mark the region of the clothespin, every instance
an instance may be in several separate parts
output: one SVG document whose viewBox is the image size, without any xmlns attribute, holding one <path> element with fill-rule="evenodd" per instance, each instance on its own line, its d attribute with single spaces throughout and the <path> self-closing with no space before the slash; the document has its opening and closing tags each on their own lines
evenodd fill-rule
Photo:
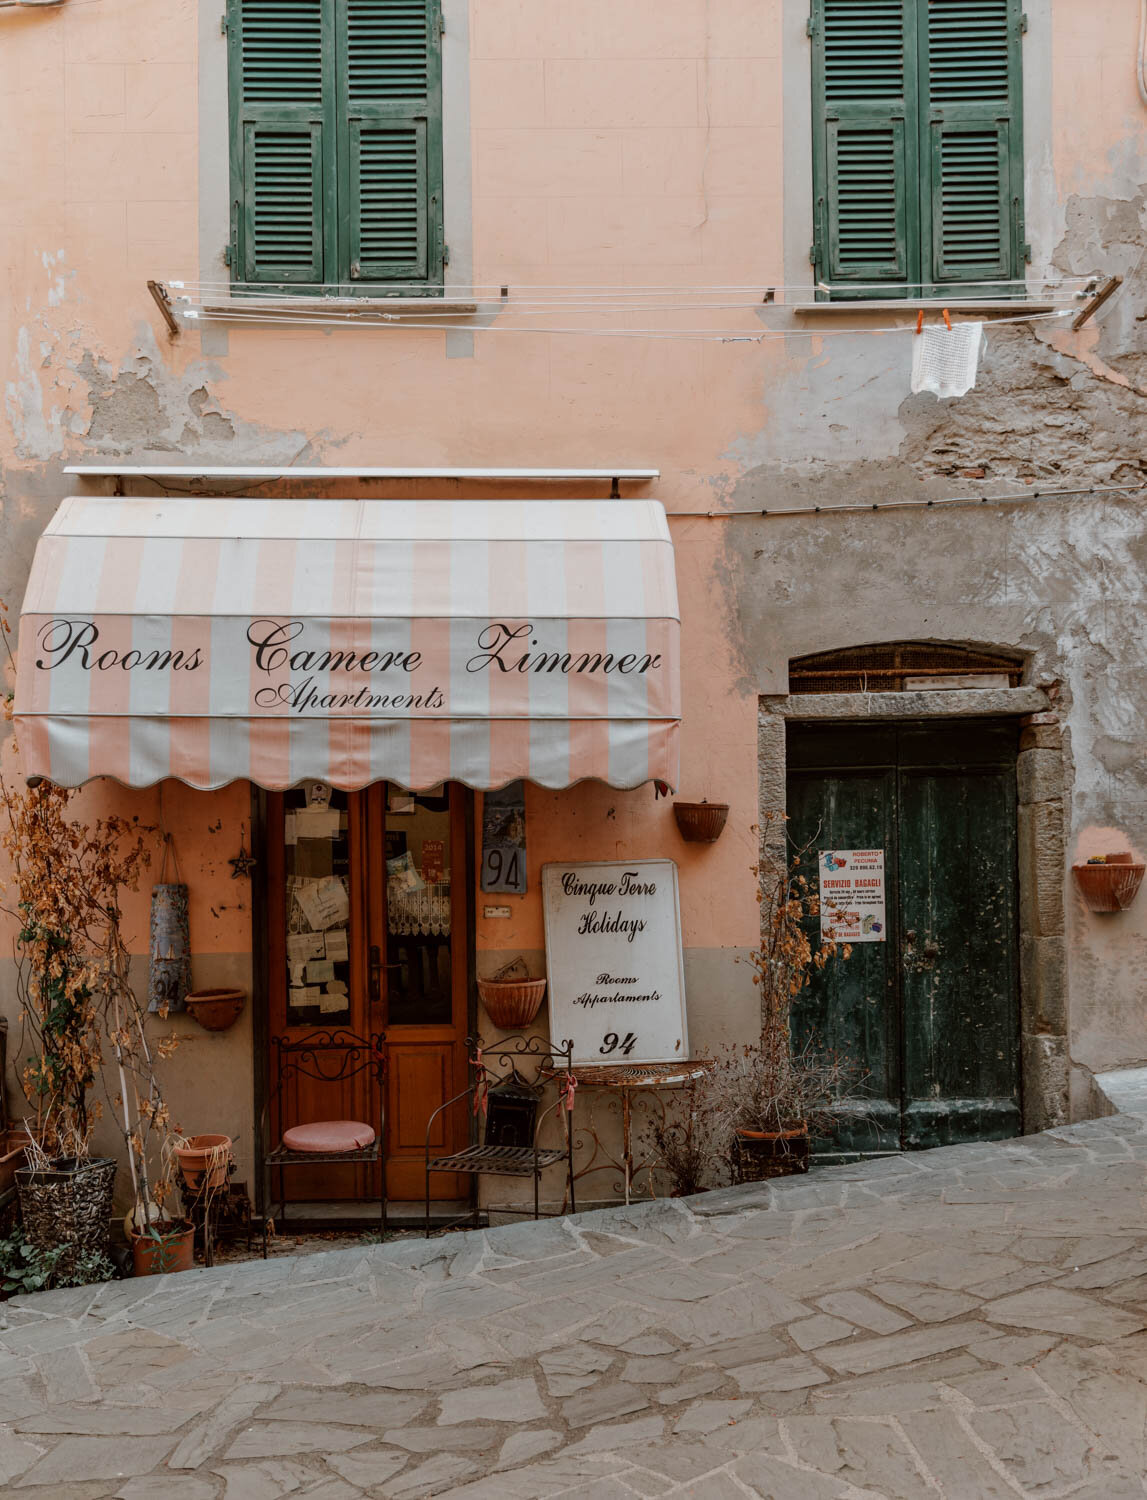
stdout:
<svg viewBox="0 0 1147 1500">
<path fill-rule="evenodd" d="M 916 336 L 919 336 L 922 332 L 924 324 L 924 310 L 921 308 L 918 312 L 915 331 Z"/>
<path fill-rule="evenodd" d="M 655 801 L 663 797 L 668 797 L 670 793 L 669 784 L 661 780 L 654 779 L 655 795 Z"/>
<path fill-rule="evenodd" d="M 942 309 L 942 315 L 948 331 L 952 331 L 952 325 L 949 311 L 946 307 Z"/>
</svg>

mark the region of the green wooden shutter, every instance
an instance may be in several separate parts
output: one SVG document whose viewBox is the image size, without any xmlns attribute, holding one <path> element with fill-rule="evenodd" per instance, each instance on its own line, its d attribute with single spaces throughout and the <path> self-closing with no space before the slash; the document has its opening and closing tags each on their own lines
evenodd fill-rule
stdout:
<svg viewBox="0 0 1147 1500">
<path fill-rule="evenodd" d="M 440 18 L 439 0 L 335 0 L 339 46 L 339 118 L 340 254 L 341 276 L 352 282 L 414 283 L 397 291 L 441 284 L 443 267 Z"/>
<path fill-rule="evenodd" d="M 917 275 L 918 237 L 918 155 L 915 0 L 813 0 L 815 245 L 816 277 L 837 287 L 850 283 L 888 283 L 890 291 Z"/>
<path fill-rule="evenodd" d="M 228 19 L 232 161 L 232 268 L 237 280 L 258 283 L 321 283 L 324 279 L 334 191 L 334 136 L 330 121 L 333 99 L 324 60 L 331 33 L 325 0 L 229 0 Z"/>
<path fill-rule="evenodd" d="M 926 210 L 922 216 L 925 279 L 934 282 L 991 282 L 1023 277 L 1023 204 L 1020 61 L 1022 21 L 1017 0 L 928 0 L 921 25 L 921 154 Z"/>
</svg>

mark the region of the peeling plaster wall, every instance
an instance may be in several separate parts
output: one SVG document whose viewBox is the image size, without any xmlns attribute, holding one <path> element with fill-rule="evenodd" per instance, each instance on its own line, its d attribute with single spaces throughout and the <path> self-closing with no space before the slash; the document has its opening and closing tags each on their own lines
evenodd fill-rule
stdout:
<svg viewBox="0 0 1147 1500">
<path fill-rule="evenodd" d="M 909 395 L 908 338 L 863 335 L 887 317 L 856 313 L 844 334 L 732 345 L 496 332 L 461 336 L 406 329 L 324 332 L 244 326 L 170 341 L 144 289 L 146 277 L 218 276 L 221 186 L 218 0 L 103 0 L 0 14 L 0 340 L 6 419 L 0 430 L 0 594 L 16 609 L 37 535 L 70 484 L 66 461 L 158 456 L 170 462 L 660 466 L 658 493 L 670 511 L 923 496 L 1133 479 L 1145 465 L 1147 126 L 1133 83 L 1134 14 L 1126 0 L 1034 0 L 1026 53 L 1029 226 L 1040 270 L 1122 272 L 1126 289 L 1082 334 L 1039 326 L 991 332 L 976 390 L 956 403 Z M 547 793 L 530 805 L 530 857 L 671 855 L 680 862 L 691 1021 L 699 1043 L 748 1025 L 744 974 L 733 961 L 755 938 L 758 694 L 782 692 L 788 655 L 860 641 L 924 635 L 1012 644 L 1030 652 L 1032 681 L 1058 681 L 1069 777 L 1068 858 L 1118 840 L 1147 848 L 1141 630 L 1145 549 L 1142 499 L 1081 499 L 1034 505 L 777 521 L 674 519 L 684 633 L 683 797 L 731 802 L 728 830 L 711 850 L 684 845 L 652 791 Z M 452 244 L 472 254 L 474 279 L 494 285 L 760 285 L 807 276 L 807 7 L 792 0 L 471 0 L 468 28 L 451 24 L 452 65 L 468 78 L 464 125 L 452 119 Z M 1141 1016 L 1147 905 L 1108 923 L 1081 912 L 1066 872 L 1072 1057 L 1085 1069 L 1147 1059 Z M 197 979 L 232 971 L 250 951 L 249 912 L 215 918 L 230 878 L 213 851 L 236 852 L 246 811 L 245 789 L 234 789 L 212 834 L 192 819 L 181 856 L 195 872 Z M 542 944 L 535 880 L 508 923 L 479 922 L 479 968 Z M 253 1068 L 247 1023 L 210 1044 L 238 1090 Z M 194 1101 L 202 1044 L 175 1063 L 182 1097 Z M 83 799 L 92 808 L 121 794 L 93 788 Z M 808 328 L 776 308 L 768 326 Z"/>
</svg>

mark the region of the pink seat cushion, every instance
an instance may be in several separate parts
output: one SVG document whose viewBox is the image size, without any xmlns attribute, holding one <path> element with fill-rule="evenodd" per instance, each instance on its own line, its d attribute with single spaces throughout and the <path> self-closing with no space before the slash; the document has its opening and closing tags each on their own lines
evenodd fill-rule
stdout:
<svg viewBox="0 0 1147 1500">
<path fill-rule="evenodd" d="M 362 1149 L 371 1145 L 375 1139 L 375 1133 L 371 1126 L 362 1122 L 343 1120 L 334 1120 L 297 1125 L 286 1130 L 283 1136 L 283 1145 L 293 1151 L 317 1153 L 346 1152 Z"/>
</svg>

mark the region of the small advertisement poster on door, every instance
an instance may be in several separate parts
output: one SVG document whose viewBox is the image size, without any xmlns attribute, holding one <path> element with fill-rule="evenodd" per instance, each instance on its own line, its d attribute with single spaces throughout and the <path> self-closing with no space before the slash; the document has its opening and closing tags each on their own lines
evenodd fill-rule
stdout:
<svg viewBox="0 0 1147 1500">
<path fill-rule="evenodd" d="M 818 851 L 820 929 L 822 941 L 855 943 L 887 941 L 884 857 L 884 849 L 840 850 Z"/>
<path fill-rule="evenodd" d="M 625 1064 L 681 1061 L 688 1058 L 680 915 L 676 864 L 667 859 L 637 861 L 543 865 L 542 878 L 551 1038 L 573 1041 L 574 1064 Z"/>
</svg>

